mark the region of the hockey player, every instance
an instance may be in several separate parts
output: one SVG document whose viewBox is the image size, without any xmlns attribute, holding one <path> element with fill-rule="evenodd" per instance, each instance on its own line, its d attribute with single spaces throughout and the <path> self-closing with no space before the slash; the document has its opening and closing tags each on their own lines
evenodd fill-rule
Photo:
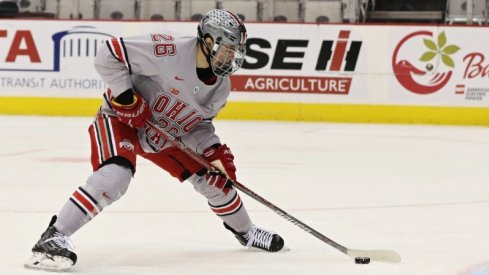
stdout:
<svg viewBox="0 0 489 275">
<path fill-rule="evenodd" d="M 212 120 L 225 104 L 231 88 L 228 76 L 240 68 L 245 58 L 247 33 L 243 22 L 234 14 L 228 11 L 215 9 L 208 12 L 199 24 L 197 36 L 179 36 L 167 33 L 156 33 L 134 38 L 116 38 L 106 41 L 106 45 L 99 50 L 95 62 L 96 69 L 109 88 L 103 95 L 104 103 L 89 129 L 91 144 L 93 173 L 87 180 L 85 185 L 77 188 L 57 216 L 53 217 L 47 229 L 32 249 L 33 257 L 24 265 L 28 268 L 61 271 L 70 269 L 78 260 L 69 237 L 124 194 L 136 170 L 136 155 L 146 158 L 182 182 L 186 180 L 192 184 L 195 190 L 207 198 L 211 210 L 223 220 L 225 228 L 232 232 L 242 245 L 259 248 L 271 252 L 280 251 L 284 245 L 283 239 L 277 234 L 256 226 L 251 221 L 239 195 L 229 179 L 236 180 L 236 171 L 233 154 L 227 145 L 223 144 L 215 133 Z M 171 146 L 153 130 L 144 125 L 149 120 L 156 123 L 220 169 L 216 171 L 208 170 L 178 149 Z"/>
</svg>

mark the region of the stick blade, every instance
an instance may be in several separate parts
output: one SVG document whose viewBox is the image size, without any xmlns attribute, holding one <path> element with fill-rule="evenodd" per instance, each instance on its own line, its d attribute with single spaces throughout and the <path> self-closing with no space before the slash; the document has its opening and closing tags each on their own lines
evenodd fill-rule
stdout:
<svg viewBox="0 0 489 275">
<path fill-rule="evenodd" d="M 398 263 L 402 260 L 401 259 L 400 255 L 396 252 L 392 250 L 362 250 L 348 249 L 346 254 L 351 257 L 353 258 L 360 257 L 367 257 L 371 259 L 372 261 L 387 262 Z"/>
</svg>

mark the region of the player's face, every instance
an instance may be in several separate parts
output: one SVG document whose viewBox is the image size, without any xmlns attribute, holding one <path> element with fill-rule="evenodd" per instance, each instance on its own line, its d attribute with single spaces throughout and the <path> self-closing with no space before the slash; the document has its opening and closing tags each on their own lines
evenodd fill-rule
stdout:
<svg viewBox="0 0 489 275">
<path fill-rule="evenodd" d="M 215 60 L 214 64 L 217 68 L 221 68 L 223 66 L 230 66 L 232 63 L 236 58 L 236 54 L 237 54 L 236 50 L 236 46 L 223 44 L 218 49 L 215 55 L 214 56 L 214 60 Z"/>
<path fill-rule="evenodd" d="M 214 44 L 211 38 L 206 38 L 205 42 L 207 45 L 206 49 L 212 49 L 210 53 L 211 57 L 211 66 L 214 73 L 219 76 L 225 77 L 231 74 L 236 71 L 242 66 L 244 59 L 246 51 L 245 46 L 240 46 L 223 43 L 218 43 Z"/>
<path fill-rule="evenodd" d="M 214 68 L 220 69 L 220 70 L 228 72 L 232 72 L 238 69 L 241 65 L 242 61 L 244 57 L 244 54 L 241 47 L 234 45 L 224 44 L 223 42 L 217 49 L 214 55 L 212 60 Z M 236 61 L 239 60 L 239 62 Z"/>
</svg>

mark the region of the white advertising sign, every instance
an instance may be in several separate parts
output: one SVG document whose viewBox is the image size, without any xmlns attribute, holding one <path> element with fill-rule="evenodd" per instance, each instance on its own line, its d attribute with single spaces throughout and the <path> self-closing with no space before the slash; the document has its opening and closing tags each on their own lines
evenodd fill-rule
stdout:
<svg viewBox="0 0 489 275">
<path fill-rule="evenodd" d="M 489 76 L 489 63 L 485 60 L 489 55 L 489 51 L 487 47 L 489 30 L 481 27 L 441 27 L 435 28 L 407 27 L 391 33 L 390 46 L 393 50 L 391 65 L 394 76 L 390 81 L 388 88 L 391 92 L 388 101 L 403 104 L 409 103 L 416 104 L 450 105 L 461 106 L 488 106 L 489 100 L 489 85 L 487 81 Z"/>
<path fill-rule="evenodd" d="M 99 98 L 106 88 L 105 84 L 98 75 L 93 66 L 93 62 L 98 48 L 105 46 L 105 40 L 118 36 L 138 35 L 144 32 L 158 32 L 164 29 L 165 24 L 129 22 L 122 23 L 85 21 L 15 20 L 0 20 L 0 96 L 45 96 L 68 97 L 88 97 Z M 195 31 L 195 24 L 187 23 L 179 23 L 178 28 L 185 32 Z"/>
<path fill-rule="evenodd" d="M 230 99 L 234 101 L 252 101 L 357 104 L 451 106 L 488 106 L 489 54 L 489 29 L 481 27 L 424 26 L 336 25 L 248 23 L 248 48 L 246 60 L 242 69 L 232 76 L 233 92 Z M 93 60 L 97 50 L 104 45 L 104 41 L 113 37 L 169 32 L 196 35 L 197 22 L 110 22 L 57 20 L 0 20 L 0 96 L 99 97 L 106 87 L 93 68 Z"/>
</svg>

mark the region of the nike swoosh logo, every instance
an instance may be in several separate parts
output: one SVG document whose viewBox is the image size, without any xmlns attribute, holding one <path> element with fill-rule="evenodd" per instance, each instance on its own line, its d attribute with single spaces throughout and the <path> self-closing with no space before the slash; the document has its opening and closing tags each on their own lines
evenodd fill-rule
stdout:
<svg viewBox="0 0 489 275">
<path fill-rule="evenodd" d="M 175 80 L 179 80 L 182 81 L 185 79 L 178 77 L 180 76 L 175 76 Z"/>
<path fill-rule="evenodd" d="M 107 198 L 110 199 L 112 199 L 108 196 L 107 192 L 103 192 L 102 195 Z"/>
</svg>

